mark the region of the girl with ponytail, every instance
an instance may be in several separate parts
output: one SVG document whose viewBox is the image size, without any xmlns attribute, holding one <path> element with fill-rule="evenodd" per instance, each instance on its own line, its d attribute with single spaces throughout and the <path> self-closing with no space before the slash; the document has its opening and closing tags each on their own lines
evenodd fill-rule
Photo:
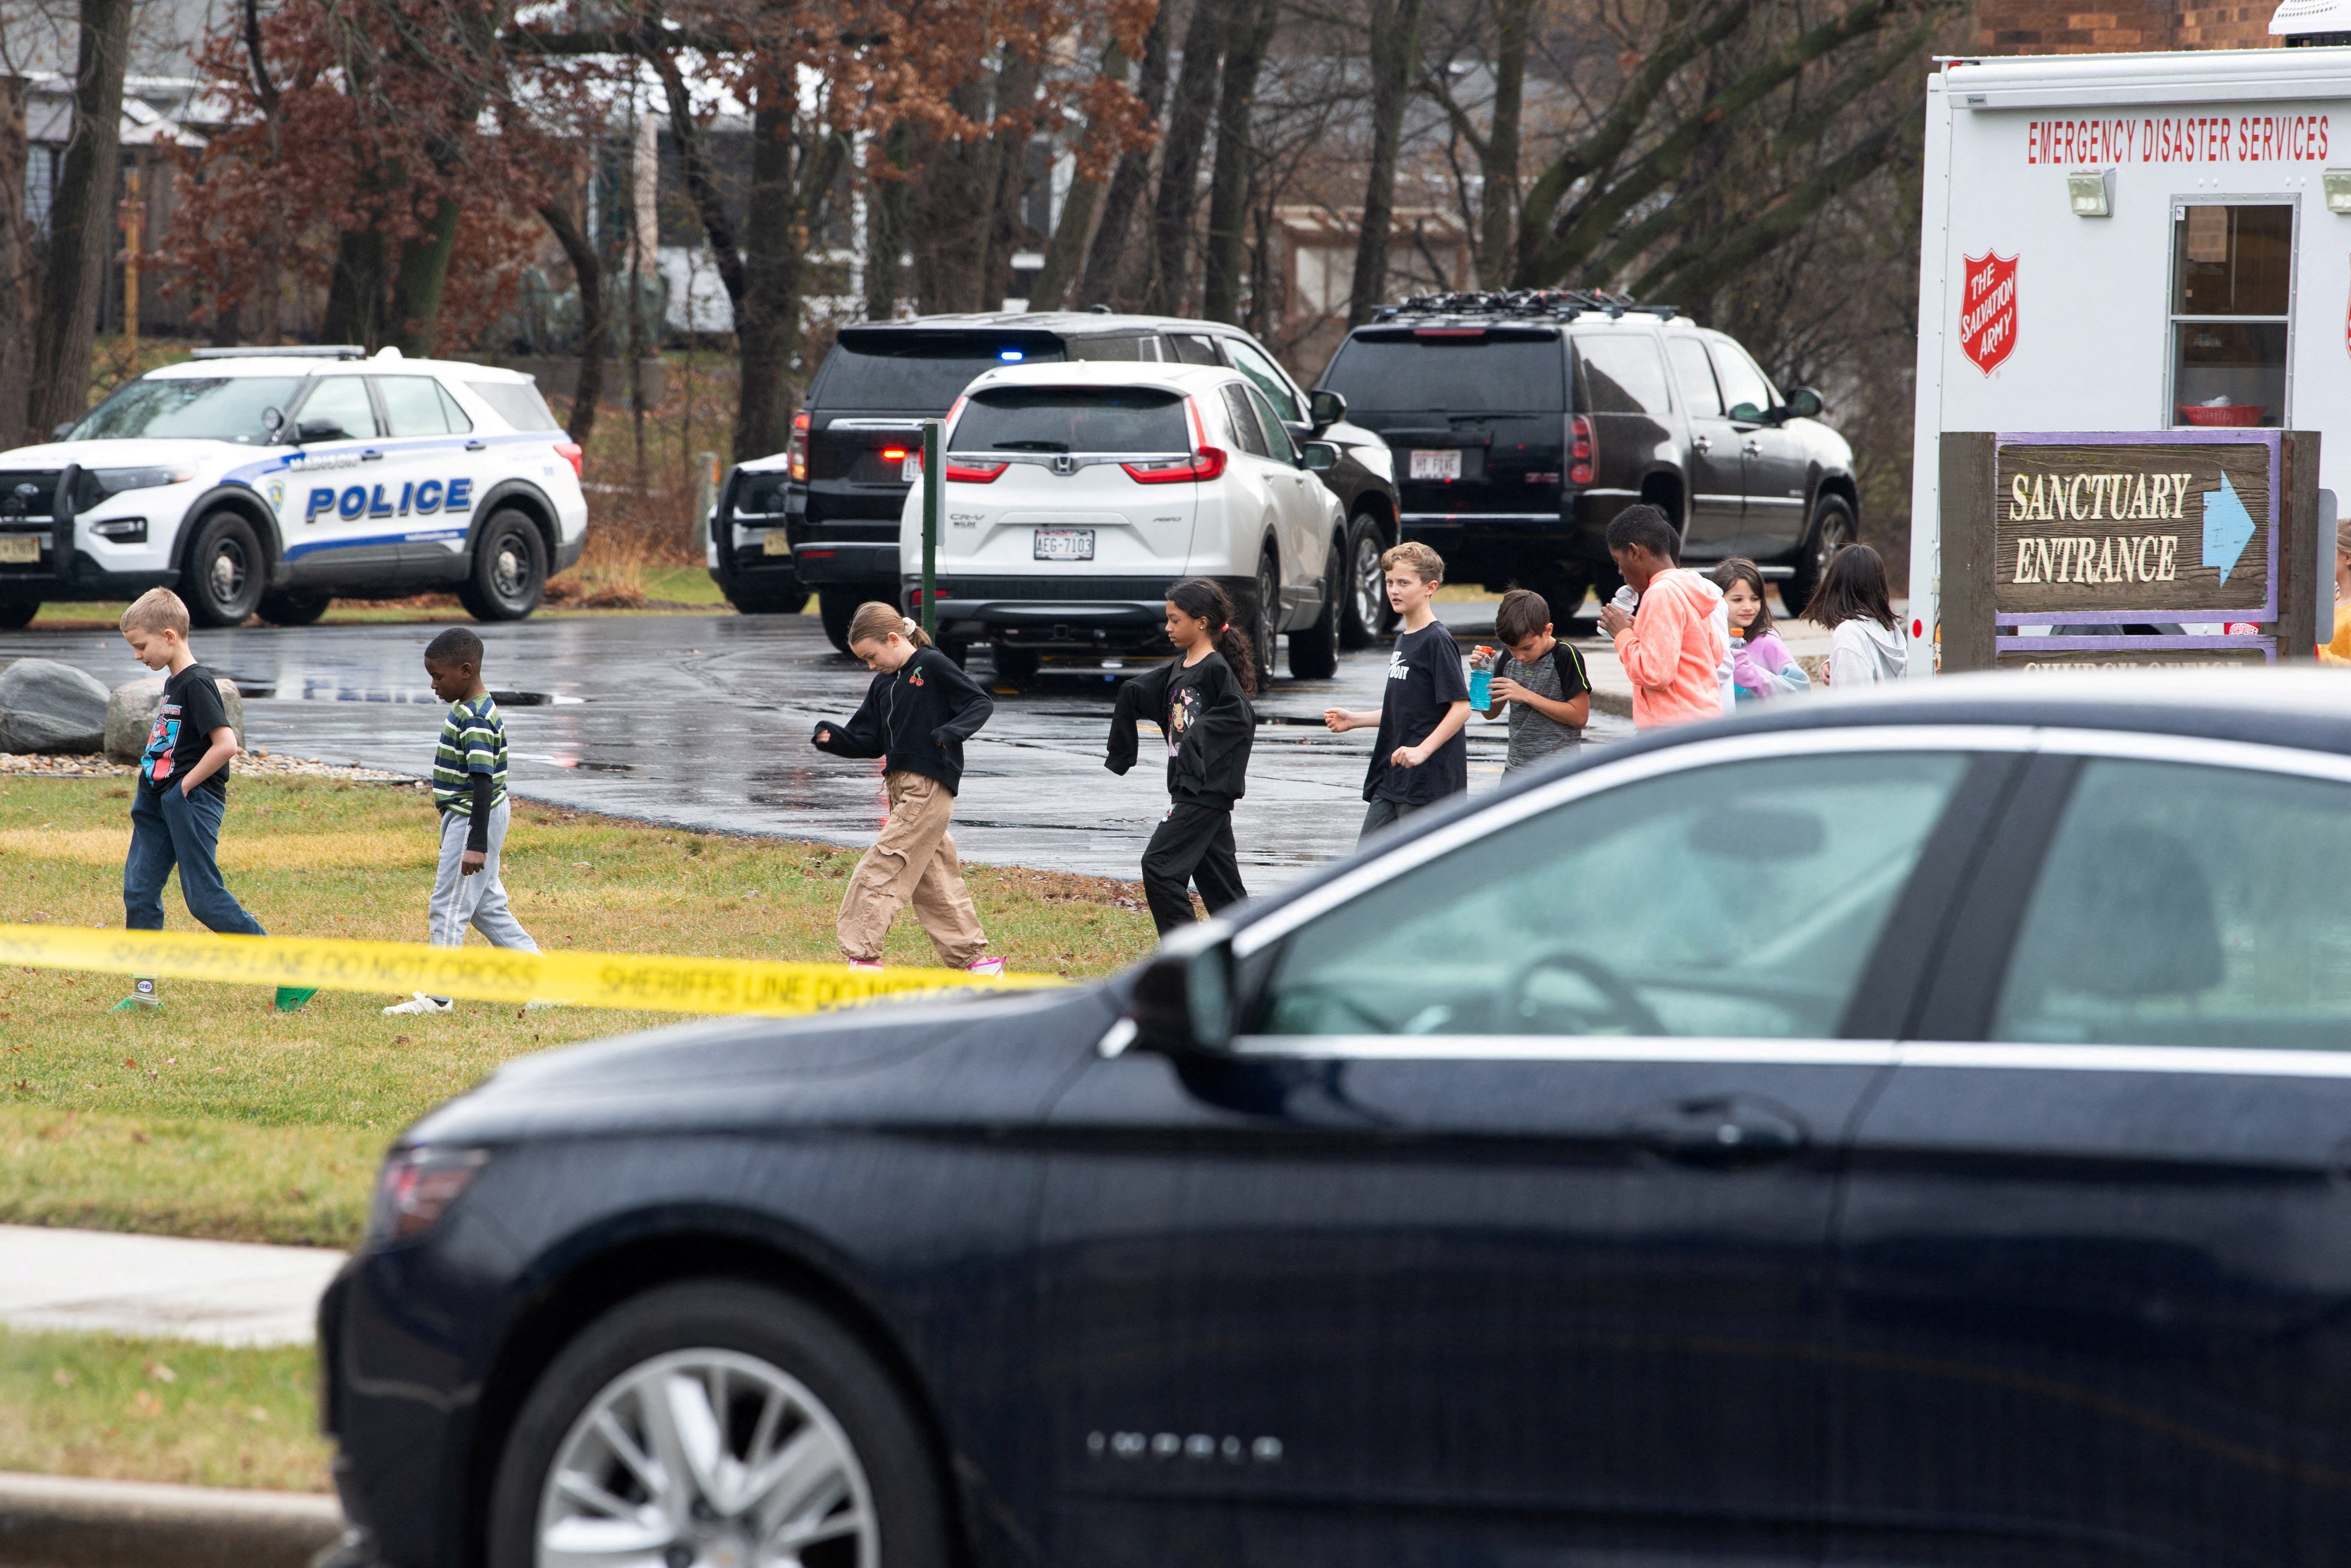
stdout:
<svg viewBox="0 0 2351 1568">
<path fill-rule="evenodd" d="M 1122 685 L 1109 738 L 1106 767 L 1123 776 L 1137 760 L 1137 721 L 1148 717 L 1158 724 L 1166 741 L 1170 808 L 1144 854 L 1142 871 L 1147 902 L 1161 936 L 1193 920 L 1190 887 L 1196 883 L 1211 915 L 1245 898 L 1230 821 L 1233 805 L 1244 793 L 1255 719 L 1248 699 L 1254 691 L 1255 663 L 1248 638 L 1233 627 L 1234 607 L 1223 589 L 1207 578 L 1189 578 L 1174 584 L 1166 594 L 1165 630 L 1178 654 L 1168 664 Z"/>
<path fill-rule="evenodd" d="M 847 724 L 820 723 L 811 739 L 820 749 L 848 758 L 884 758 L 883 782 L 890 810 L 880 836 L 861 859 L 849 883 L 837 920 L 838 941 L 852 967 L 879 968 L 887 929 L 897 910 L 909 903 L 944 964 L 990 977 L 1003 974 L 1004 960 L 986 954 L 987 940 L 963 878 L 949 826 L 963 770 L 962 744 L 992 716 L 992 700 L 919 629 L 887 603 L 866 602 L 854 612 L 849 627 L 849 650 L 875 673 L 863 703 Z"/>
</svg>

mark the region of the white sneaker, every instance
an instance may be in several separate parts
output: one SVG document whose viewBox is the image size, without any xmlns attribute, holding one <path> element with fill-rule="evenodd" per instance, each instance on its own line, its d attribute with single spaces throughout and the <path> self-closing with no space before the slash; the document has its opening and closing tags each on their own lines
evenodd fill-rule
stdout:
<svg viewBox="0 0 2351 1568">
<path fill-rule="evenodd" d="M 990 956 L 976 960 L 967 966 L 967 972 L 981 977 L 1001 977 L 1005 972 L 1005 961 L 1003 957 Z"/>
<path fill-rule="evenodd" d="M 454 999 L 438 999 L 420 991 L 413 994 L 411 1000 L 382 1008 L 383 1016 L 423 1015 L 454 1012 Z"/>
</svg>

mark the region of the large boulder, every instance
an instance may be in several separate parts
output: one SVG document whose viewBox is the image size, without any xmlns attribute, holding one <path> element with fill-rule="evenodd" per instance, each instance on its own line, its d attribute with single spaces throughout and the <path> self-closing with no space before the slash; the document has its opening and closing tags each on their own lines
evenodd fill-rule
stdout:
<svg viewBox="0 0 2351 1568">
<path fill-rule="evenodd" d="M 0 673 L 0 751 L 78 753 L 99 751 L 103 741 L 109 702 L 107 688 L 94 677 L 70 665 L 43 659 L 27 658 L 15 661 Z"/>
<path fill-rule="evenodd" d="M 137 763 L 152 733 L 165 679 L 159 675 L 134 680 L 115 688 L 105 703 L 104 749 L 107 759 L 120 763 Z M 224 706 L 241 747 L 246 740 L 246 724 L 241 695 L 235 682 L 224 677 L 217 679 Z"/>
</svg>

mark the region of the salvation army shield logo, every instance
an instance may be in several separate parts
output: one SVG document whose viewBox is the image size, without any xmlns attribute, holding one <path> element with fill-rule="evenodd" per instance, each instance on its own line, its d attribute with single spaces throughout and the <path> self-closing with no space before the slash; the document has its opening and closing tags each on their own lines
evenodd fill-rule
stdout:
<svg viewBox="0 0 2351 1568">
<path fill-rule="evenodd" d="M 1989 252 L 1981 257 L 1966 257 L 1959 329 L 1962 352 L 1988 376 L 2012 352 L 2017 334 L 2017 257 L 2001 257 Z"/>
</svg>

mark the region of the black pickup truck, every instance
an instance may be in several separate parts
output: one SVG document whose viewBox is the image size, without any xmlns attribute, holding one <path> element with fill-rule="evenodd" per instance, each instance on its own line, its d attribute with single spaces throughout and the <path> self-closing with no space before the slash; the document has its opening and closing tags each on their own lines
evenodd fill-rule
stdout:
<svg viewBox="0 0 2351 1568">
<path fill-rule="evenodd" d="M 1428 543 L 1447 559 L 1450 580 L 1537 589 L 1564 619 L 1593 587 L 1609 595 L 1617 579 L 1604 542 L 1606 523 L 1630 502 L 1655 502 L 1683 527 L 1685 563 L 1699 566 L 1734 555 L 1754 559 L 1792 607 L 1806 601 L 1828 556 L 1857 536 L 1858 499 L 1849 444 L 1818 419 L 1823 401 L 1808 388 L 1782 395 L 1736 340 L 1656 308 L 1602 293 L 1532 292 L 1422 297 L 1385 309 L 1350 334 L 1318 383 L 1344 396 L 1353 421 L 1382 434 L 1392 447 L 1402 503 L 1402 537 Z"/>
<path fill-rule="evenodd" d="M 1227 365 L 1255 383 L 1298 438 L 1328 442 L 1340 452 L 1338 467 L 1318 476 L 1338 497 L 1347 520 L 1348 593 L 1341 629 L 1345 646 L 1363 647 L 1392 619 L 1380 581 L 1378 554 L 1398 539 L 1396 491 L 1386 449 L 1377 436 L 1352 423 L 1336 399 L 1316 403 L 1250 335 L 1226 324 L 1096 311 L 940 316 L 844 327 L 810 389 L 786 452 L 739 465 L 728 474 L 709 521 L 709 570 L 731 601 L 746 612 L 796 612 L 814 590 L 829 636 L 845 652 L 848 620 L 862 601 L 899 601 L 899 527 L 905 497 L 917 477 L 922 421 L 945 416 L 969 381 L 1005 363 L 1094 360 Z"/>
</svg>

